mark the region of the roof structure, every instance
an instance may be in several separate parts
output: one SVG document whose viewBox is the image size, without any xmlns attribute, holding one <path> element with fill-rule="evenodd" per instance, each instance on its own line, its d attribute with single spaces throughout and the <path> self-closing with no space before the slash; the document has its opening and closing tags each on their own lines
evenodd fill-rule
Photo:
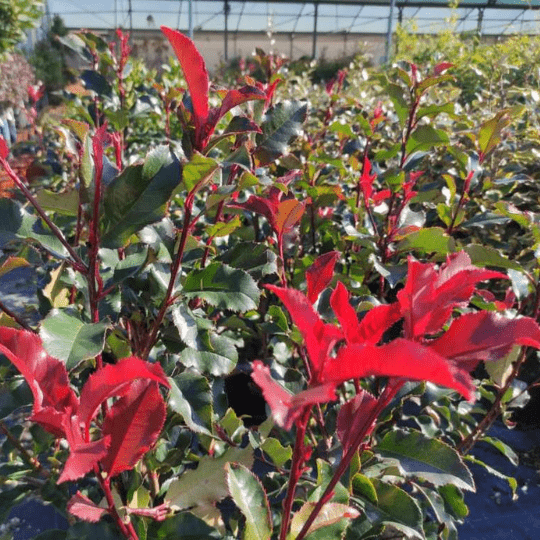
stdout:
<svg viewBox="0 0 540 540">
<path fill-rule="evenodd" d="M 266 1 L 234 0 L 97 0 L 82 3 L 78 0 L 48 0 L 50 14 L 60 14 L 69 28 L 109 29 L 120 26 L 126 29 L 158 28 L 163 24 L 184 31 L 189 34 L 202 30 L 224 31 L 226 42 L 227 34 L 248 31 L 265 31 L 269 34 L 285 32 L 290 34 L 311 33 L 313 37 L 313 56 L 317 56 L 317 33 L 374 33 L 387 35 L 388 49 L 396 24 L 413 24 L 414 31 L 425 33 L 437 32 L 448 27 L 450 20 L 455 31 L 494 35 L 521 33 L 538 34 L 540 27 L 540 0 L 456 0 L 451 8 L 446 0 L 270 0 Z"/>
</svg>

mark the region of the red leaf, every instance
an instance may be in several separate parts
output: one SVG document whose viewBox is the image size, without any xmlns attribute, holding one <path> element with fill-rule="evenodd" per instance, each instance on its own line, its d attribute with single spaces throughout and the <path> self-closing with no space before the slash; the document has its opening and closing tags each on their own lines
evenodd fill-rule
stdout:
<svg viewBox="0 0 540 540">
<path fill-rule="evenodd" d="M 280 236 L 290 231 L 300 220 L 305 210 L 305 204 L 293 199 L 287 199 L 287 200 L 280 202 L 275 213 L 273 227 L 277 235 Z"/>
<path fill-rule="evenodd" d="M 238 208 L 256 213 L 264 216 L 272 225 L 275 221 L 275 214 L 277 210 L 277 204 L 267 198 L 260 197 L 252 194 L 247 201 L 243 203 L 232 203 L 227 206 L 234 208 Z"/>
<path fill-rule="evenodd" d="M 165 26 L 161 26 L 162 31 L 168 39 L 181 65 L 191 98 L 196 125 L 201 128 L 205 125 L 209 112 L 208 98 L 209 84 L 209 78 L 204 59 L 197 49 L 193 41 L 183 34 Z"/>
<path fill-rule="evenodd" d="M 269 368 L 260 361 L 256 360 L 253 364 L 252 378 L 261 389 L 264 397 L 272 412 L 272 415 L 277 424 L 287 430 L 291 430 L 292 426 L 302 413 L 305 407 L 318 403 L 324 403 L 335 399 L 335 384 L 326 384 L 312 387 L 296 395 L 292 395 L 271 377 Z"/>
<path fill-rule="evenodd" d="M 454 363 L 432 350 L 417 343 L 399 338 L 389 343 L 381 346 L 376 346 L 372 344 L 361 344 L 347 345 L 339 350 L 336 357 L 328 359 L 321 382 L 334 382 L 338 384 L 350 379 L 357 379 L 371 376 L 384 377 L 395 377 L 410 380 L 427 380 L 439 385 L 455 389 L 468 399 L 473 397 L 473 384 L 466 370 L 459 369 Z"/>
<path fill-rule="evenodd" d="M 437 339 L 430 343 L 429 347 L 436 352 L 447 357 L 458 363 L 460 368 L 469 371 L 473 370 L 480 361 L 488 361 L 500 359 L 508 354 L 514 345 L 530 346 L 540 349 L 540 328 L 534 319 L 527 317 L 512 319 L 503 318 L 494 312 L 484 312 L 465 314 L 454 321 L 447 332 Z"/>
<path fill-rule="evenodd" d="M 0 138 L 0 158 L 3 159 L 7 159 L 7 158 L 9 154 L 9 148 L 5 140 L 1 135 Z"/>
<path fill-rule="evenodd" d="M 264 91 L 252 86 L 244 86 L 243 88 L 230 90 L 226 94 L 218 111 L 216 122 L 231 109 L 245 102 L 255 100 L 266 100 L 266 95 Z"/>
<path fill-rule="evenodd" d="M 408 262 L 408 275 L 406 285 L 398 294 L 398 300 L 405 320 L 404 325 L 405 336 L 410 339 L 416 339 L 439 332 L 449 319 L 454 308 L 461 307 L 466 307 L 475 289 L 478 282 L 495 278 L 508 279 L 503 273 L 482 269 L 472 265 L 469 256 L 464 251 L 448 256 L 447 262 L 437 269 L 434 264 L 423 264 L 409 257 Z"/>
<path fill-rule="evenodd" d="M 74 495 L 72 496 L 67 505 L 68 512 L 74 516 L 82 520 L 92 522 L 94 523 L 99 521 L 104 515 L 108 513 L 108 509 L 99 507 L 79 491 Z"/>
<path fill-rule="evenodd" d="M 332 279 L 335 265 L 339 257 L 340 253 L 336 251 L 331 251 L 318 257 L 310 267 L 306 270 L 307 290 L 307 296 L 309 301 L 313 304 L 317 299 L 319 295 L 328 285 Z"/>
<path fill-rule="evenodd" d="M 74 448 L 70 447 L 70 453 L 57 483 L 76 480 L 82 477 L 92 470 L 107 453 L 107 448 L 110 443 L 110 438 L 106 437 L 93 442 L 83 443 Z"/>
<path fill-rule="evenodd" d="M 373 181 L 377 178 L 377 174 L 370 174 L 372 167 L 367 155 L 364 157 L 364 161 L 360 181 L 360 187 L 364 196 L 366 204 L 371 197 L 373 192 Z"/>
<path fill-rule="evenodd" d="M 337 318 L 344 333 L 346 341 L 349 343 L 356 343 L 359 341 L 358 336 L 358 329 L 359 325 L 356 311 L 354 310 L 349 301 L 349 292 L 343 284 L 342 282 L 338 282 L 330 298 L 330 304 Z"/>
<path fill-rule="evenodd" d="M 112 477 L 126 470 L 132 469 L 139 460 L 154 444 L 163 426 L 166 416 L 166 410 L 164 402 L 156 382 L 145 380 L 137 380 L 131 384 L 129 392 L 111 407 L 103 423 L 103 432 L 104 436 L 110 435 L 111 442 L 107 454 L 101 461 L 103 469 L 108 475 Z"/>
<path fill-rule="evenodd" d="M 70 447 L 70 454 L 64 466 L 64 468 L 58 480 L 58 483 L 71 480 L 75 480 L 82 477 L 93 469 L 106 454 L 111 438 L 107 436 L 96 441 L 90 442 L 84 439 L 81 430 L 81 425 L 77 415 L 64 415 L 64 426 L 65 436 Z"/>
<path fill-rule="evenodd" d="M 453 64 L 449 62 L 441 62 L 435 66 L 433 71 L 435 76 L 437 76 L 441 74 L 448 69 L 455 66 Z"/>
<path fill-rule="evenodd" d="M 360 322 L 358 329 L 358 342 L 366 341 L 375 344 L 379 342 L 382 338 L 384 333 L 394 324 L 402 318 L 402 316 L 399 304 L 396 302 L 391 304 L 376 306 L 369 310 Z"/>
<path fill-rule="evenodd" d="M 137 379 L 145 379 L 155 381 L 169 387 L 167 379 L 160 365 L 147 362 L 135 357 L 130 357 L 121 360 L 116 364 L 109 364 L 90 376 L 83 387 L 80 397 L 80 404 L 77 415 L 82 426 L 87 427 L 103 402 L 113 396 L 124 396 L 129 390 L 129 384 Z"/>
<path fill-rule="evenodd" d="M 38 335 L 28 331 L 5 327 L 0 327 L 0 351 L 11 361 L 24 377 L 30 388 L 34 397 L 33 420 L 42 424 L 45 429 L 57 436 L 63 436 L 62 418 L 65 414 L 76 410 L 78 406 L 78 400 L 70 385 L 65 365 L 59 360 L 48 355 L 44 349 L 41 340 Z"/>
<path fill-rule="evenodd" d="M 349 293 L 342 283 L 338 282 L 336 288 L 332 294 L 330 300 L 331 306 L 344 332 L 346 341 L 350 344 L 367 342 L 374 344 L 378 343 L 382 338 L 383 334 L 396 322 L 402 318 L 399 305 L 398 303 L 377 306 L 368 311 L 359 324 L 356 312 L 349 303 Z"/>
<path fill-rule="evenodd" d="M 345 403 L 340 409 L 337 418 L 336 430 L 343 449 L 343 454 L 347 453 L 352 444 L 357 433 L 365 431 L 368 426 L 366 425 L 377 405 L 377 399 L 371 394 L 364 390 L 360 390 L 360 392 L 353 398 Z"/>
<path fill-rule="evenodd" d="M 318 382 L 319 377 L 332 348 L 343 338 L 343 334 L 336 326 L 324 323 L 318 314 L 314 310 L 312 305 L 304 294 L 294 289 L 282 288 L 271 285 L 265 285 L 266 288 L 274 292 L 281 300 L 289 312 L 293 322 L 299 329 L 305 341 L 312 369 L 311 382 Z"/>
</svg>

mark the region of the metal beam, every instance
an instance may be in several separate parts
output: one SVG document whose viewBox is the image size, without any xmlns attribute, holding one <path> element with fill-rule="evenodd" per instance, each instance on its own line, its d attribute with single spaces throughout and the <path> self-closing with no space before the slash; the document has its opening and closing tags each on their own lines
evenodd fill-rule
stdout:
<svg viewBox="0 0 540 540">
<path fill-rule="evenodd" d="M 317 58 L 317 30 L 318 14 L 318 10 L 319 2 L 315 2 L 314 5 L 314 25 L 313 29 L 312 48 L 312 57 L 313 59 Z"/>
<path fill-rule="evenodd" d="M 396 4 L 395 0 L 391 0 L 389 13 L 386 39 L 384 64 L 390 62 L 392 51 L 392 41 L 393 21 L 393 17 L 395 5 Z"/>
</svg>

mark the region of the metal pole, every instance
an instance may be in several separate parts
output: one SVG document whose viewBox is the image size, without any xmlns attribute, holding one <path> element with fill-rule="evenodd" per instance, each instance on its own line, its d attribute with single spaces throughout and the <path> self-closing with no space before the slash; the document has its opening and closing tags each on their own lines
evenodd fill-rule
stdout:
<svg viewBox="0 0 540 540">
<path fill-rule="evenodd" d="M 193 39 L 193 11 L 192 0 L 188 0 L 188 35 L 190 39 Z"/>
<path fill-rule="evenodd" d="M 224 58 L 227 63 L 228 59 L 228 16 L 230 11 L 230 7 L 228 1 L 229 0 L 224 0 Z"/>
<path fill-rule="evenodd" d="M 384 64 L 390 61 L 391 50 L 392 46 L 392 35 L 393 19 L 395 4 L 395 0 L 391 0 L 390 5 L 390 9 L 389 13 L 387 31 L 385 51 Z"/>
<path fill-rule="evenodd" d="M 132 34 L 133 28 L 133 19 L 132 8 L 132 4 L 131 0 L 129 0 L 128 9 L 130 25 L 130 35 Z"/>
<path fill-rule="evenodd" d="M 477 28 L 477 32 L 480 37 L 482 34 L 482 27 L 484 10 L 483 8 L 479 8 L 478 13 Z"/>
<path fill-rule="evenodd" d="M 318 2 L 314 2 L 314 25 L 313 29 L 312 50 L 312 57 L 314 60 L 317 56 L 317 32 L 318 10 Z"/>
</svg>

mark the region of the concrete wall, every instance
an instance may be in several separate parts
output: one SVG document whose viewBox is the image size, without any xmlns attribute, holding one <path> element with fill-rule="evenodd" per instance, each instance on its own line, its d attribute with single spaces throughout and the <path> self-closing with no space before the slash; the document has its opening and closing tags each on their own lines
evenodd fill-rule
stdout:
<svg viewBox="0 0 540 540">
<path fill-rule="evenodd" d="M 275 33 L 270 37 L 264 32 L 230 32 L 228 38 L 228 59 L 251 56 L 257 46 L 267 53 L 271 51 L 277 54 L 282 54 L 292 59 L 297 59 L 303 56 L 312 56 L 313 38 L 311 33 Z M 317 37 L 317 58 L 333 59 L 360 53 L 368 54 L 376 64 L 384 54 L 385 36 L 381 34 L 369 34 L 351 33 L 331 34 L 319 33 Z M 143 57 L 148 67 L 157 68 L 166 63 L 168 56 L 174 54 L 168 42 L 159 30 L 133 30 L 131 37 L 134 57 Z M 194 34 L 194 41 L 204 57 L 209 70 L 216 69 L 224 60 L 224 33 L 215 31 L 199 31 Z M 113 40 L 113 31 L 95 31 L 108 39 Z"/>
</svg>

